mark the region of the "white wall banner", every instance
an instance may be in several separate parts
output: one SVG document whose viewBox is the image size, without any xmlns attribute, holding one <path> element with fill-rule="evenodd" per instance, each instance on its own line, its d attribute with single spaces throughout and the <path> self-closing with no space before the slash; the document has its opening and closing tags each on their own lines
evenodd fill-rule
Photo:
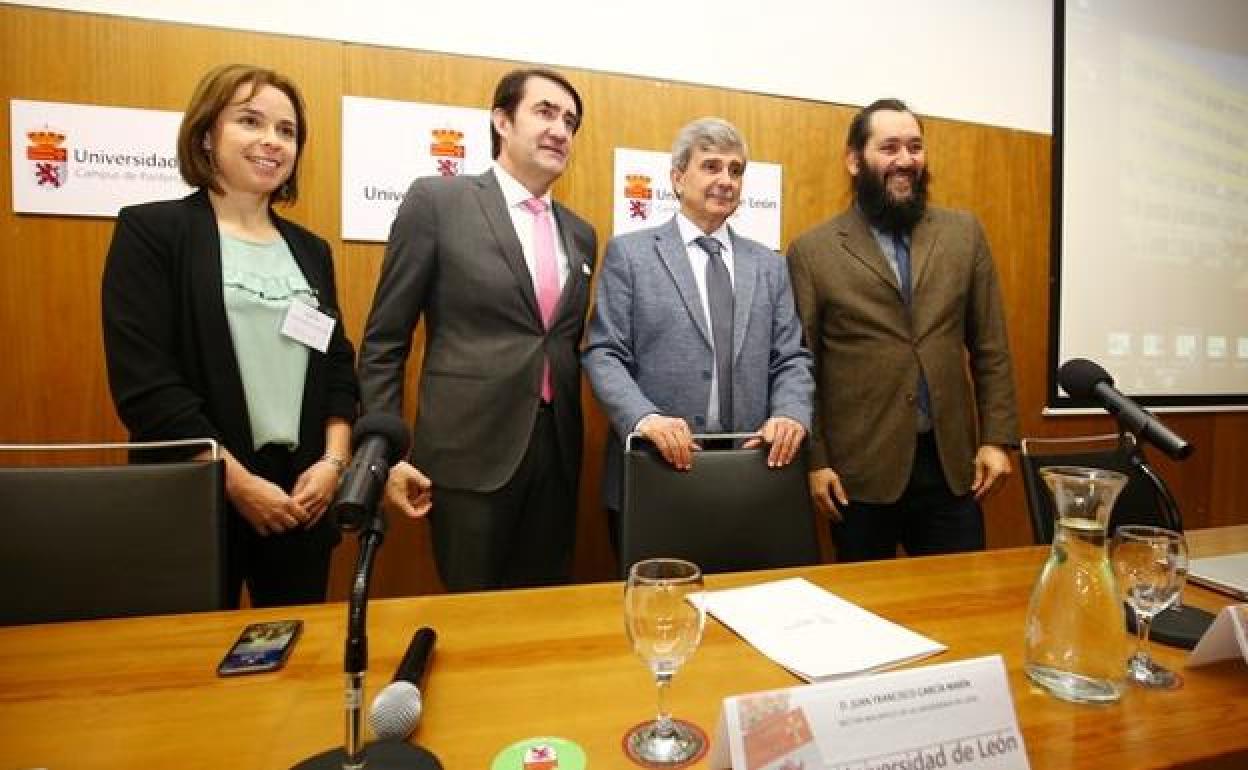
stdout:
<svg viewBox="0 0 1248 770">
<path fill-rule="evenodd" d="M 13 212 L 85 216 L 115 216 L 121 207 L 142 202 L 183 197 L 192 191 L 179 176 L 176 147 L 177 132 L 183 115 L 179 112 L 19 100 L 10 100 L 10 129 L 13 201 Z"/>
<path fill-rule="evenodd" d="M 424 176 L 451 176 L 483 173 L 491 166 L 489 110 L 345 96 L 342 105 L 343 122 L 342 179 L 342 238 L 348 240 L 385 242 L 388 238 L 390 225 L 412 180 Z"/>
<path fill-rule="evenodd" d="M 670 183 L 671 153 L 623 148 L 615 148 L 614 184 L 614 215 L 613 234 L 618 235 L 665 223 L 680 208 Z M 746 169 L 740 205 L 729 221 L 731 227 L 739 234 L 752 238 L 775 250 L 780 248 L 781 226 L 782 166 L 778 164 L 750 161 Z"/>
</svg>

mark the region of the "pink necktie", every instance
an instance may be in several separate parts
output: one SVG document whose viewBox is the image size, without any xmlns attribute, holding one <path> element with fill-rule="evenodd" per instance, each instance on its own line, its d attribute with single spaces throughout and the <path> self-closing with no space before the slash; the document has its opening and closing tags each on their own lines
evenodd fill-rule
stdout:
<svg viewBox="0 0 1248 770">
<path fill-rule="evenodd" d="M 553 224 L 547 204 L 541 199 L 534 198 L 524 201 L 523 205 L 534 217 L 533 244 L 536 263 L 536 293 L 543 324 L 548 330 L 552 322 L 560 291 L 555 249 Z M 550 402 L 553 398 L 553 387 L 549 363 L 548 359 L 544 365 L 541 395 L 543 401 Z"/>
</svg>

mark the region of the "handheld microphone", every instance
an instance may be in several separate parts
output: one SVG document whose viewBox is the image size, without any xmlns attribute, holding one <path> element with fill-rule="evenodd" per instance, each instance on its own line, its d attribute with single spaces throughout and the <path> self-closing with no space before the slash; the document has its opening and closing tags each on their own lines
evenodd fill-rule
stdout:
<svg viewBox="0 0 1248 770">
<path fill-rule="evenodd" d="M 341 528 L 348 531 L 361 530 L 376 509 L 391 467 L 407 454 L 410 440 L 408 428 L 400 417 L 388 413 L 378 412 L 365 415 L 356 422 L 352 436 L 353 458 L 344 475 L 330 512 Z"/>
<path fill-rule="evenodd" d="M 1072 398 L 1097 400 L 1110 414 L 1115 416 L 1123 427 L 1141 439 L 1152 444 L 1173 459 L 1181 460 L 1192 454 L 1192 445 L 1173 432 L 1150 413 L 1115 388 L 1113 379 L 1100 365 L 1085 359 L 1071 359 L 1062 365 L 1058 373 L 1058 383 Z"/>
<path fill-rule="evenodd" d="M 372 702 L 369 717 L 369 722 L 378 738 L 404 740 L 413 732 L 419 721 L 423 710 L 421 687 L 431 659 L 437 632 L 428 627 L 423 627 L 415 633 L 397 670 L 393 681 L 379 692 Z"/>
</svg>

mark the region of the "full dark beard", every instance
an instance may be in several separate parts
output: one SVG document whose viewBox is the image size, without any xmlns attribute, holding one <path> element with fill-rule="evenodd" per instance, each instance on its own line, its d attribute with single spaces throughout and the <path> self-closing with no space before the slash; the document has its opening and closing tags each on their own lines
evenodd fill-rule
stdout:
<svg viewBox="0 0 1248 770">
<path fill-rule="evenodd" d="M 857 204 L 873 227 L 887 233 L 908 234 L 922 217 L 926 209 L 930 176 L 926 168 L 913 180 L 912 194 L 907 200 L 899 202 L 890 198 L 883 178 L 864 166 L 853 179 L 853 187 Z"/>
</svg>

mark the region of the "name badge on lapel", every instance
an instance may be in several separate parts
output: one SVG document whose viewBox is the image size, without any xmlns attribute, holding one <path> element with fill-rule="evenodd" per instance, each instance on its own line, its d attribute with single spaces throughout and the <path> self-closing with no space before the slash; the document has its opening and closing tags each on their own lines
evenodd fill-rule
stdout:
<svg viewBox="0 0 1248 770">
<path fill-rule="evenodd" d="M 322 353 L 326 352 L 336 323 L 336 319 L 295 298 L 291 302 L 280 330 L 281 334 Z"/>
</svg>

